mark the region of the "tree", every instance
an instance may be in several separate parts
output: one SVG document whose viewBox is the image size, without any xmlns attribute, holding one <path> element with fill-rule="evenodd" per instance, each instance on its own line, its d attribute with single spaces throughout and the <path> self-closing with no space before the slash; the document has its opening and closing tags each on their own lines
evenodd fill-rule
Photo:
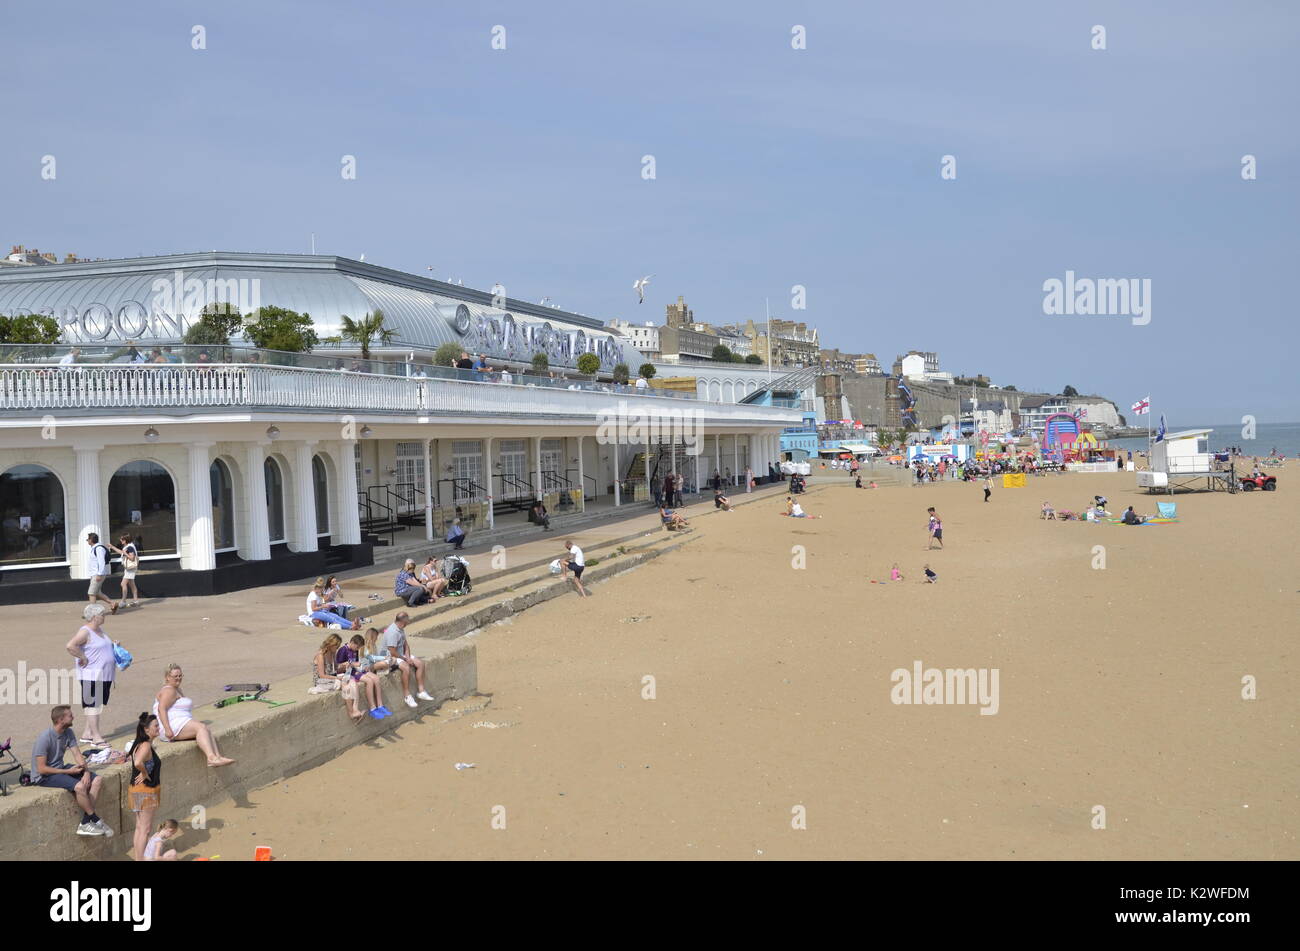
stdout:
<svg viewBox="0 0 1300 951">
<path fill-rule="evenodd" d="M 712 354 L 712 359 L 721 362 L 731 362 L 731 351 L 726 345 L 719 343 L 713 347 Z"/>
<path fill-rule="evenodd" d="M 638 371 L 639 375 L 648 381 L 649 380 L 655 377 L 657 371 L 653 363 L 646 363 L 642 364 Z"/>
<path fill-rule="evenodd" d="M 612 370 L 612 377 L 614 382 L 620 384 L 627 384 L 630 376 L 630 368 L 624 363 L 619 363 L 614 366 Z"/>
<path fill-rule="evenodd" d="M 740 354 L 732 352 L 731 357 L 731 363 L 744 364 L 746 361 L 745 357 Z"/>
<path fill-rule="evenodd" d="M 540 352 L 533 355 L 531 363 L 533 372 L 539 375 L 546 374 L 549 368 L 549 361 L 546 353 Z"/>
<path fill-rule="evenodd" d="M 183 344 L 198 346 L 229 346 L 230 337 L 240 329 L 242 322 L 242 317 L 238 309 L 230 302 L 212 302 L 204 307 L 197 322 L 188 327 L 182 338 Z"/>
<path fill-rule="evenodd" d="M 21 314 L 11 317 L 0 314 L 0 343 L 49 345 L 57 343 L 60 335 L 58 322 L 53 316 L 34 314 Z"/>
<path fill-rule="evenodd" d="M 1071 385 L 1067 385 L 1062 392 L 1062 395 L 1066 397 L 1077 397 L 1079 394 L 1077 390 Z"/>
<path fill-rule="evenodd" d="M 439 346 L 434 353 L 433 360 L 434 365 L 448 367 L 454 366 L 462 350 L 461 346 L 453 342 L 448 342 Z"/>
<path fill-rule="evenodd" d="M 744 357 L 744 361 L 746 364 L 761 365 L 763 361 L 757 354 L 750 354 Z"/>
<path fill-rule="evenodd" d="M 309 314 L 301 314 L 281 307 L 269 306 L 260 308 L 248 316 L 244 329 L 245 335 L 257 348 L 289 352 L 308 352 L 319 342 Z"/>
<path fill-rule="evenodd" d="M 340 337 L 344 340 L 359 344 L 362 358 L 368 360 L 370 356 L 370 345 L 373 340 L 383 345 L 391 344 L 397 331 L 384 325 L 385 318 L 382 310 L 377 309 L 356 321 L 345 315 L 340 316 Z"/>
<path fill-rule="evenodd" d="M 600 359 L 595 353 L 582 353 L 577 360 L 577 372 L 587 375 L 594 376 L 599 372 L 600 366 Z"/>
<path fill-rule="evenodd" d="M 1016 392 L 1018 388 L 1013 385 L 1006 385 L 1001 388 L 1005 391 L 1009 391 Z"/>
</svg>

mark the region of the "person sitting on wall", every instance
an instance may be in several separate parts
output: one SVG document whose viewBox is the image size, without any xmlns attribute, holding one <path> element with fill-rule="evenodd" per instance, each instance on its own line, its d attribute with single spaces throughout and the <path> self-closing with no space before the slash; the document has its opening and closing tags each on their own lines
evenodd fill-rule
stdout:
<svg viewBox="0 0 1300 951">
<path fill-rule="evenodd" d="M 715 509 L 720 509 L 728 512 L 732 511 L 732 506 L 728 497 L 722 493 L 721 489 L 716 489 L 714 493 L 714 499 Z"/>
<path fill-rule="evenodd" d="M 101 791 L 102 779 L 91 772 L 79 748 L 76 734 L 72 727 L 74 717 L 71 706 L 61 705 L 51 708 L 50 715 L 52 726 L 41 733 L 33 744 L 31 772 L 33 785 L 63 789 L 73 795 L 82 812 L 77 831 L 78 835 L 95 836 L 112 836 L 113 832 L 96 812 L 96 801 Z M 69 766 L 64 762 L 64 754 L 70 752 L 75 765 Z"/>
<path fill-rule="evenodd" d="M 452 544 L 455 550 L 461 550 L 467 535 L 467 533 L 461 524 L 461 518 L 457 517 L 453 521 L 448 530 L 445 541 Z"/>
<path fill-rule="evenodd" d="M 673 530 L 684 527 L 688 525 L 687 519 L 673 510 L 660 505 L 659 510 L 662 524 L 669 530 Z"/>
<path fill-rule="evenodd" d="M 404 563 L 403 567 L 397 574 L 394 585 L 394 594 L 405 601 L 408 606 L 413 607 L 421 605 L 429 600 L 429 592 L 418 580 L 416 576 L 416 564 L 413 559 L 407 558 Z"/>
<path fill-rule="evenodd" d="M 535 500 L 529 511 L 528 521 L 533 524 L 539 525 L 546 531 L 551 530 L 550 525 L 550 517 L 544 503 L 540 500 Z"/>
<path fill-rule="evenodd" d="M 424 585 L 431 598 L 435 602 L 448 585 L 448 580 L 439 573 L 436 564 L 436 556 L 430 554 L 419 573 L 419 582 Z"/>
</svg>

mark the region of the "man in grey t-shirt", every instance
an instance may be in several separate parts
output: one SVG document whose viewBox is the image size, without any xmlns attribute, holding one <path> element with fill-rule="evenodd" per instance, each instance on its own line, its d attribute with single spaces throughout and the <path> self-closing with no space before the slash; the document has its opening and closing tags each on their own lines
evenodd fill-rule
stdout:
<svg viewBox="0 0 1300 951">
<path fill-rule="evenodd" d="M 98 836 L 112 836 L 113 832 L 96 813 L 96 802 L 103 781 L 90 771 L 80 750 L 72 725 L 74 718 L 71 707 L 61 705 L 51 708 L 52 727 L 42 732 L 33 745 L 31 768 L 33 784 L 53 788 L 60 788 L 72 793 L 84 814 L 77 830 L 79 835 Z M 72 768 L 65 764 L 64 754 L 70 751 L 75 764 Z"/>
<path fill-rule="evenodd" d="M 433 697 L 426 692 L 424 683 L 425 663 L 412 655 L 404 632 L 409 620 L 409 614 L 404 611 L 396 615 L 394 622 L 384 631 L 381 646 L 400 670 L 405 703 L 412 708 L 417 707 L 416 698 L 426 701 L 434 701 Z M 410 672 L 415 671 L 418 693 L 412 696 L 410 689 Z"/>
</svg>

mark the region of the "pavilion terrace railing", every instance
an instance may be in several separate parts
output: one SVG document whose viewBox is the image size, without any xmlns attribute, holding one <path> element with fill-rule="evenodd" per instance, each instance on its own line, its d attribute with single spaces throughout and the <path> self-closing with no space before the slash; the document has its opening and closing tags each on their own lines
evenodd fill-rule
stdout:
<svg viewBox="0 0 1300 951">
<path fill-rule="evenodd" d="M 789 425 L 797 420 L 791 411 L 746 404 L 722 404 L 672 398 L 667 391 L 622 389 L 600 384 L 553 386 L 542 383 L 492 383 L 481 380 L 385 375 L 258 364 L 130 365 L 10 365 L 0 365 L 0 411 L 48 412 L 86 410 L 185 409 L 231 407 L 409 415 L 451 415 L 545 417 L 580 419 L 624 417 L 646 412 L 681 417 L 684 430 L 703 417 L 719 422 Z"/>
</svg>

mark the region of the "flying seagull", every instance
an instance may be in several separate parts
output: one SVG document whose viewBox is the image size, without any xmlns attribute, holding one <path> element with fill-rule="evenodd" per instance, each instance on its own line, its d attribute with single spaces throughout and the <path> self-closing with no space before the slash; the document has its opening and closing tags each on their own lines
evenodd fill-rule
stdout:
<svg viewBox="0 0 1300 951">
<path fill-rule="evenodd" d="M 634 283 L 633 287 L 638 293 L 639 298 L 638 302 L 639 304 L 644 302 L 645 287 L 650 283 L 650 278 L 654 275 L 647 275 L 638 280 Z"/>
</svg>

